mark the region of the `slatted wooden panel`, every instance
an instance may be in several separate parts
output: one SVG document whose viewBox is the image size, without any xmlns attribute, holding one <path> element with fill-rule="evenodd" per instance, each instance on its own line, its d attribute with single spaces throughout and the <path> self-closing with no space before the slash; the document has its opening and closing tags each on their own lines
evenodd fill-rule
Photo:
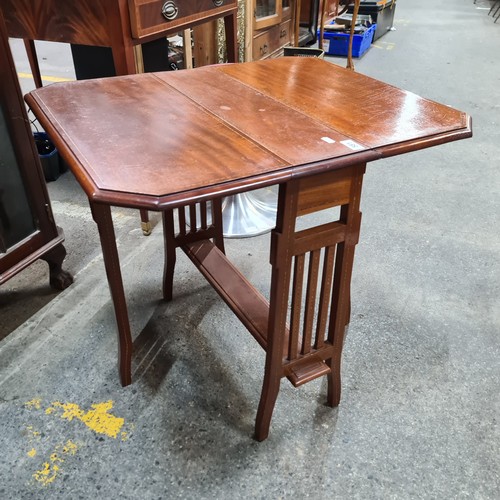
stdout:
<svg viewBox="0 0 500 500">
<path fill-rule="evenodd" d="M 291 297 L 290 301 L 291 305 L 290 314 L 290 332 L 287 359 L 293 361 L 324 347 L 327 334 L 327 327 L 331 306 L 336 245 L 333 245 L 294 256 L 293 265 L 293 276 L 290 293 Z"/>
<path fill-rule="evenodd" d="M 214 218 L 215 220 L 213 205 L 209 202 L 200 202 L 200 203 L 188 205 L 177 209 L 179 228 L 178 236 L 185 236 L 209 229 L 213 224 Z"/>
<path fill-rule="evenodd" d="M 209 201 L 211 202 L 204 201 L 194 204 L 184 206 L 163 212 L 163 223 L 165 243 L 165 263 L 163 279 L 163 294 L 166 301 L 171 300 L 173 295 L 173 281 L 176 258 L 176 248 L 183 247 L 186 251 L 186 246 L 196 241 L 205 240 L 212 240 L 220 252 L 224 255 L 224 241 L 222 233 L 222 225 L 221 198 Z M 178 226 L 178 233 L 175 229 L 174 217 L 176 211 Z M 190 215 L 188 221 L 186 214 Z"/>
</svg>

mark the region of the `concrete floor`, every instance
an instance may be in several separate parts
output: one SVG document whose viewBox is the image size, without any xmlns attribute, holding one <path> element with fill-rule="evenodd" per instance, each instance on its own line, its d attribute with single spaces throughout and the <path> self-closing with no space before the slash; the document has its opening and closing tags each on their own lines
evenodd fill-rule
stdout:
<svg viewBox="0 0 500 500">
<path fill-rule="evenodd" d="M 269 440 L 258 444 L 251 438 L 263 373 L 264 353 L 190 263 L 180 257 L 173 303 L 161 303 L 162 234 L 158 226 L 149 238 L 141 235 L 137 211 L 118 209 L 114 213 L 135 344 L 133 385 L 122 389 L 117 376 L 115 324 L 97 235 L 85 198 L 69 172 L 48 186 L 58 224 L 65 229 L 68 254 L 64 267 L 75 276 L 75 284 L 60 294 L 49 290 L 46 265 L 38 262 L 0 288 L 0 499 L 114 498 L 137 499 L 204 498 L 422 499 L 500 499 L 500 323 L 499 300 L 500 268 L 500 170 L 500 90 L 500 29 L 487 14 L 487 0 L 398 1 L 394 31 L 381 38 L 356 65 L 357 71 L 471 113 L 474 123 L 474 138 L 370 164 L 365 175 L 362 234 L 357 250 L 352 287 L 352 317 L 343 357 L 343 396 L 339 409 L 325 407 L 325 382 L 320 380 L 296 390 L 285 380 L 275 409 Z M 268 236 L 227 241 L 228 255 L 265 294 L 268 281 Z M 58 77 L 72 77 L 64 65 L 68 55 L 67 47 L 42 43 L 43 73 Z M 28 71 L 20 44 L 12 42 L 20 72 Z M 30 87 L 30 80 L 21 78 L 24 87 Z"/>
</svg>

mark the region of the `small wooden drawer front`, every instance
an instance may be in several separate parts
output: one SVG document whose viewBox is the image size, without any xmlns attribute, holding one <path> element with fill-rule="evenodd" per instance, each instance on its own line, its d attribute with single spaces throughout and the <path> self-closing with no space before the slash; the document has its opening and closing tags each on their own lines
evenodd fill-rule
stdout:
<svg viewBox="0 0 500 500">
<path fill-rule="evenodd" d="M 270 56 L 272 53 L 288 44 L 291 39 L 291 26 L 292 28 L 291 20 L 289 20 L 264 31 L 256 36 L 253 41 L 253 60 L 263 59 Z"/>
<path fill-rule="evenodd" d="M 130 12 L 132 36 L 137 39 L 164 32 L 170 32 L 174 30 L 189 26 L 194 25 L 206 19 L 221 17 L 226 13 L 237 8 L 237 0 L 129 0 L 129 8 Z"/>
</svg>

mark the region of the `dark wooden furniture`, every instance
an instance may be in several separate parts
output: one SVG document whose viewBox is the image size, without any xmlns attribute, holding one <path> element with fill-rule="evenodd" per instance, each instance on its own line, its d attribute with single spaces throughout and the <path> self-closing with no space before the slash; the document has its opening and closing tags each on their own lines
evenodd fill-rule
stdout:
<svg viewBox="0 0 500 500">
<path fill-rule="evenodd" d="M 81 45 L 111 47 L 116 75 L 132 74 L 143 71 L 141 54 L 137 58 L 134 48 L 145 42 L 151 41 L 218 18 L 224 18 L 228 62 L 237 62 L 237 0 L 27 0 L 0 0 L 0 9 L 4 12 L 9 37 L 23 38 L 36 87 L 42 87 L 42 80 L 37 58 L 34 40 L 54 41 Z M 142 229 L 145 235 L 151 234 L 151 226 L 147 212 L 142 209 L 141 216 Z"/>
<path fill-rule="evenodd" d="M 247 35 L 251 43 L 246 43 L 246 49 L 245 60 L 249 61 L 282 56 L 284 47 L 293 44 L 298 33 L 298 17 L 296 14 L 296 6 L 297 0 L 292 1 L 290 0 L 250 0 L 246 2 L 247 8 L 246 14 L 249 18 L 247 23 L 248 27 L 248 31 Z"/>
<path fill-rule="evenodd" d="M 164 299 L 171 300 L 176 248 L 181 247 L 266 352 L 266 368 L 256 423 L 256 439 L 266 439 L 281 379 L 286 376 L 296 387 L 325 374 L 328 378 L 328 403 L 333 406 L 339 404 L 341 355 L 345 327 L 349 320 L 351 271 L 361 220 L 359 205 L 366 162 L 472 136 L 470 120 L 464 113 L 314 58 L 289 58 L 206 67 L 187 72 L 169 72 L 54 85 L 31 92 L 26 99 L 51 136 L 88 196 L 101 239 L 106 269 L 118 323 L 121 383 L 131 383 L 132 342 L 110 208 L 114 205 L 163 211 L 165 244 Z M 225 257 L 220 220 L 220 199 L 224 196 L 279 183 L 278 216 L 271 238 L 271 290 L 268 302 Z M 297 232 L 296 217 L 332 207 L 340 207 L 340 215 L 328 223 Z M 212 224 L 207 223 L 207 200 L 212 200 Z M 174 233 L 174 213 L 179 217 L 180 232 Z M 190 215 L 190 227 L 186 227 L 185 206 Z"/>
<path fill-rule="evenodd" d="M 144 42 L 156 39 L 214 19 L 224 18 L 229 61 L 237 61 L 236 36 L 236 18 L 237 4 L 236 0 L 87 0 L 0 0 L 0 9 L 3 11 L 9 36 L 29 40 L 43 40 L 112 48 L 116 74 L 123 75 L 136 73 L 136 63 L 133 48 Z"/>
<path fill-rule="evenodd" d="M 62 243 L 64 239 L 63 233 L 55 224 L 42 170 L 30 127 L 9 46 L 4 22 L 0 11 L 0 285 L 36 260 L 43 259 L 49 264 L 51 286 L 57 289 L 65 289 L 72 281 L 72 277 L 61 268 L 66 252 Z"/>
</svg>

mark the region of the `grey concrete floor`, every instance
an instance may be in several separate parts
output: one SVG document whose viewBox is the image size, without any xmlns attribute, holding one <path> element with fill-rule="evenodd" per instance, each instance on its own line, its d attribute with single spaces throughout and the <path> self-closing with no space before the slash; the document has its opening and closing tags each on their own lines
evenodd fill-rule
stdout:
<svg viewBox="0 0 500 500">
<path fill-rule="evenodd" d="M 370 164 L 365 175 L 361 240 L 357 248 L 352 288 L 352 318 L 344 349 L 342 402 L 338 410 L 325 407 L 326 382 L 319 380 L 296 390 L 284 380 L 267 442 L 258 443 L 251 439 L 263 374 L 264 353 L 193 267 L 180 255 L 173 303 L 161 302 L 162 235 L 159 225 L 148 238 L 142 236 L 136 211 L 117 209 L 114 214 L 134 337 L 134 384 L 121 388 L 116 369 L 116 330 L 97 234 L 84 196 L 69 172 L 48 186 L 58 224 L 65 229 L 68 254 L 64 267 L 75 275 L 75 284 L 60 294 L 49 290 L 46 265 L 38 262 L 0 288 L 0 498 L 165 498 L 225 498 L 500 499 L 500 323 L 499 300 L 500 268 L 500 172 L 500 26 L 487 16 L 487 0 L 398 1 L 394 31 L 382 37 L 356 65 L 356 70 L 472 114 L 474 138 Z M 268 293 L 268 236 L 227 241 L 228 254 L 258 288 Z M 44 75 L 69 78 L 67 45 L 40 44 Z M 12 41 L 20 73 L 28 71 L 19 42 Z M 25 91 L 31 86 L 30 79 L 21 78 Z M 345 64 L 341 59 L 329 58 L 334 64 Z"/>
</svg>

